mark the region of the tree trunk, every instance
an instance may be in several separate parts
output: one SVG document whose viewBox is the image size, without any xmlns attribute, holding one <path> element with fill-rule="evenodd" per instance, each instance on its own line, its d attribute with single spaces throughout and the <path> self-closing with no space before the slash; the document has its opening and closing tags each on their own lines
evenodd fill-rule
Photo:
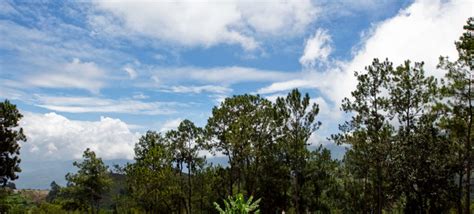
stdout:
<svg viewBox="0 0 474 214">
<path fill-rule="evenodd" d="M 462 213 L 463 211 L 462 203 L 463 189 L 463 183 L 464 171 L 461 167 L 461 169 L 459 173 L 458 193 L 457 206 L 458 213 Z M 461 160 L 462 160 L 462 158 L 458 159 Z M 460 154 L 461 156 L 461 153 Z"/>
<path fill-rule="evenodd" d="M 180 189 L 182 194 L 183 192 L 183 184 L 184 186 L 183 182 L 182 171 L 182 167 L 183 165 L 181 161 L 178 164 L 179 171 L 179 175 Z M 178 201 L 178 213 L 181 214 L 182 208 L 181 206 L 182 204 L 181 196 L 179 196 Z"/>
<path fill-rule="evenodd" d="M 192 192 L 191 175 L 191 165 L 189 161 L 188 163 L 188 167 L 187 165 L 188 169 L 188 214 L 192 214 L 191 201 L 192 196 Z"/>
<path fill-rule="evenodd" d="M 471 79 L 473 77 L 469 76 L 468 93 L 468 99 L 469 105 L 468 109 L 469 115 L 469 119 L 466 146 L 466 173 L 465 194 L 466 192 L 465 201 L 465 214 L 470 214 L 470 189 L 471 177 L 472 151 L 471 138 L 472 122 L 473 124 L 472 118 L 473 114 L 472 107 L 473 109 L 472 102 L 472 88 L 471 88 L 473 83 Z M 472 71 L 471 70 L 470 75 L 472 75 Z"/>
<path fill-rule="evenodd" d="M 377 212 L 378 214 L 382 214 L 382 180 L 381 165 L 380 167 L 378 163 L 377 174 Z"/>
<path fill-rule="evenodd" d="M 300 214 L 300 210 L 299 195 L 300 194 L 299 191 L 298 173 L 299 172 L 295 172 L 295 177 L 294 175 L 295 180 L 294 184 L 295 184 L 294 198 L 295 208 L 296 214 Z"/>
<path fill-rule="evenodd" d="M 232 159 L 229 155 L 229 161 L 230 165 L 229 176 L 230 179 L 228 180 L 230 181 L 229 188 L 229 193 L 232 197 L 233 193 L 233 184 L 234 180 L 233 179 L 233 171 L 234 167 L 233 166 Z"/>
</svg>

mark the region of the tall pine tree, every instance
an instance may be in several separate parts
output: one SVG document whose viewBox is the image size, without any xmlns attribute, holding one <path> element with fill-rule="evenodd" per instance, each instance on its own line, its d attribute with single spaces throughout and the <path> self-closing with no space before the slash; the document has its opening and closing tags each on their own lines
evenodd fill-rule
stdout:
<svg viewBox="0 0 474 214">
<path fill-rule="evenodd" d="M 19 125 L 19 121 L 22 117 L 22 114 L 17 110 L 16 106 L 12 104 L 7 100 L 3 101 L 5 102 L 0 102 L 0 182 L 4 188 L 9 180 L 14 180 L 18 178 L 17 173 L 22 171 L 19 166 L 20 160 L 19 156 L 20 152 L 20 148 L 19 141 L 26 141 L 26 137 L 23 132 L 22 128 L 17 129 Z"/>
</svg>

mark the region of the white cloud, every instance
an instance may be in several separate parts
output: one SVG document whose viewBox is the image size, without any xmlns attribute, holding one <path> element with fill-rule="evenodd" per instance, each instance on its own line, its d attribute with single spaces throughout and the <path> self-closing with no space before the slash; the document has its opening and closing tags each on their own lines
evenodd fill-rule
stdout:
<svg viewBox="0 0 474 214">
<path fill-rule="evenodd" d="M 248 50 L 255 50 L 259 45 L 258 38 L 270 36 L 289 36 L 302 33 L 307 26 L 315 20 L 318 10 L 310 0 L 292 0 L 277 2 L 261 2 L 231 0 L 222 2 L 206 1 L 197 2 L 184 0 L 186 1 L 162 1 L 158 2 L 146 1 L 100 1 L 95 4 L 97 11 L 89 17 L 89 22 L 98 33 L 103 32 L 108 35 L 129 36 L 134 35 L 187 46 L 198 46 L 207 47 L 219 44 L 237 44 Z"/>
<path fill-rule="evenodd" d="M 299 61 L 303 66 L 308 67 L 313 67 L 319 62 L 325 62 L 333 49 L 330 47 L 331 37 L 326 30 L 322 29 L 317 29 L 314 35 L 309 38 L 306 42 L 303 54 L 300 58 Z"/>
<path fill-rule="evenodd" d="M 39 74 L 34 74 L 34 75 L 25 77 L 25 81 L 29 84 L 35 86 L 49 88 L 70 88 L 85 89 L 90 91 L 94 93 L 98 93 L 100 89 L 104 86 L 103 78 L 105 77 L 105 72 L 94 63 L 92 62 L 81 62 L 79 59 L 75 58 L 72 62 L 60 65 L 50 71 L 45 71 Z"/>
<path fill-rule="evenodd" d="M 136 114 L 151 115 L 166 115 L 175 113 L 175 108 L 179 106 L 181 107 L 186 106 L 185 104 L 172 102 L 145 102 L 129 99 L 121 99 L 117 100 L 92 97 L 69 97 L 43 96 L 37 95 L 35 105 L 44 108 L 55 111 L 73 113 L 88 113 L 95 112 Z"/>
<path fill-rule="evenodd" d="M 88 30 L 64 22 L 58 18 L 44 19 L 41 23 L 37 23 L 40 18 L 44 15 L 41 8 L 29 8 L 20 11 L 22 17 L 32 17 L 28 26 L 8 20 L 0 20 L 0 35 L 2 35 L 0 42 L 0 49 L 5 50 L 7 54 L 2 55 L 2 60 L 0 61 L 1 73 L 8 72 L 8 79 L 21 83 L 21 86 L 9 86 L 9 87 L 23 90 L 38 87 L 46 88 L 73 89 L 78 89 L 87 90 L 93 93 L 99 93 L 102 88 L 108 86 L 107 82 L 111 79 L 116 79 L 113 73 L 107 71 L 116 69 L 114 67 L 118 59 L 128 58 L 120 51 L 107 49 L 102 46 L 100 48 L 96 47 L 94 42 L 90 39 Z"/>
<path fill-rule="evenodd" d="M 25 97 L 26 97 L 26 95 L 23 91 L 15 89 L 18 88 L 19 88 L 16 83 L 8 80 L 0 79 L 0 98 L 5 99 L 16 100 L 20 100 Z M 13 83 L 13 85 L 12 85 L 8 83 Z"/>
<path fill-rule="evenodd" d="M 22 147 L 21 152 L 23 159 L 32 160 L 59 160 L 80 159 L 85 148 L 90 148 L 97 153 L 97 155 L 105 159 L 116 159 L 121 158 L 132 159 L 134 146 L 140 136 L 139 133 L 135 133 L 131 132 L 127 124 L 119 119 L 105 117 L 101 117 L 99 121 L 83 121 L 71 120 L 55 113 L 37 114 L 23 111 L 24 117 L 20 122 L 20 126 L 24 128 L 25 135 L 27 136 L 27 142 L 22 143 Z"/>
<path fill-rule="evenodd" d="M 335 111 L 334 107 L 323 98 L 321 97 L 317 97 L 315 98 L 311 98 L 311 102 L 318 104 L 319 108 L 318 120 L 323 121 L 328 121 L 326 122 L 339 121 L 342 117 L 342 112 L 338 110 Z"/>
<path fill-rule="evenodd" d="M 150 97 L 146 95 L 140 92 L 141 93 L 137 93 L 132 96 L 133 99 L 147 99 Z"/>
<path fill-rule="evenodd" d="M 209 96 L 211 99 L 212 97 L 213 102 L 214 100 L 214 105 L 218 106 L 219 105 L 223 102 L 225 101 L 225 99 L 229 97 L 228 95 L 224 94 L 214 94 Z"/>
<path fill-rule="evenodd" d="M 124 67 L 123 70 L 129 75 L 130 79 L 135 79 L 137 77 L 137 73 L 133 68 L 129 67 Z"/>
<path fill-rule="evenodd" d="M 183 120 L 184 119 L 178 118 L 174 119 L 168 120 L 161 125 L 160 132 L 165 132 L 167 131 L 176 129 Z"/>
<path fill-rule="evenodd" d="M 418 0 L 394 17 L 378 24 L 373 27 L 372 32 L 364 43 L 361 49 L 356 52 L 352 61 L 344 68 L 344 73 L 339 75 L 343 79 L 336 79 L 333 83 L 343 82 L 343 87 L 333 87 L 334 92 L 332 97 L 339 101 L 345 96 L 349 96 L 349 92 L 355 88 L 356 81 L 353 75 L 353 71 L 363 71 L 364 67 L 372 62 L 373 58 L 388 59 L 398 66 L 405 60 L 409 59 L 412 61 L 424 61 L 426 74 L 441 78 L 445 72 L 435 69 L 440 55 L 449 56 L 453 58 L 457 57 L 457 54 L 454 43 L 462 33 L 465 22 L 469 16 L 472 16 L 472 9 L 474 5 L 472 1 L 440 1 Z"/>
<path fill-rule="evenodd" d="M 377 57 L 382 59 L 387 57 L 396 64 L 401 64 L 404 60 L 409 59 L 413 61 L 424 61 L 426 64 L 426 70 L 431 74 L 439 76 L 440 73 L 435 70 L 440 55 L 457 56 L 457 54 L 454 43 L 461 35 L 463 30 L 462 28 L 468 17 L 472 16 L 472 9 L 474 5 L 472 1 L 459 0 L 445 1 L 438 0 L 434 1 L 422 0 L 418 0 L 404 10 L 400 11 L 398 15 L 374 26 L 369 35 L 362 48 L 356 52 L 348 69 L 362 69 L 371 62 L 373 58 Z"/>
<path fill-rule="evenodd" d="M 214 85 L 193 86 L 185 86 L 181 85 L 179 86 L 172 86 L 162 90 L 164 91 L 176 93 L 192 93 L 196 94 L 208 92 L 209 93 L 224 94 L 229 93 L 233 90 L 227 87 Z"/>
<path fill-rule="evenodd" d="M 299 78 L 276 82 L 259 90 L 260 93 L 275 93 L 297 87 L 317 89 L 332 102 L 339 106 L 342 99 L 349 96 L 351 91 L 355 89 L 356 81 L 353 75 L 354 70 L 364 72 L 364 67 L 372 62 L 373 58 L 388 59 L 398 65 L 407 59 L 414 61 L 424 61 L 427 74 L 439 77 L 445 74 L 441 71 L 437 70 L 436 66 L 440 55 L 445 55 L 455 58 L 457 54 L 454 43 L 462 33 L 462 27 L 469 16 L 471 16 L 474 3 L 467 1 L 433 1 L 419 0 L 400 12 L 394 17 L 374 25 L 362 43 L 361 48 L 355 51 L 352 60 L 345 62 L 336 62 L 334 67 L 322 72 L 302 72 Z"/>
<path fill-rule="evenodd" d="M 286 97 L 287 95 L 287 93 L 275 93 L 277 94 L 273 94 L 264 96 L 264 98 L 274 103 L 275 103 L 278 98 L 281 97 Z"/>
<path fill-rule="evenodd" d="M 15 54 L 9 62 L 12 61 L 19 63 L 24 63 L 27 65 L 17 64 L 15 68 L 26 66 L 30 68 L 35 66 L 51 68 L 51 64 L 55 66 L 61 63 L 69 61 L 74 58 L 78 58 L 87 61 L 93 61 L 105 63 L 113 63 L 120 59 L 126 58 L 122 52 L 108 49 L 95 47 L 90 40 L 90 31 L 86 29 L 62 22 L 60 19 L 54 19 L 53 23 L 48 22 L 39 24 L 35 26 L 33 21 L 33 26 L 25 26 L 18 23 L 6 20 L 0 20 L 0 35 L 2 35 L 2 40 L 0 40 L 0 47 Z M 22 14 L 24 16 L 40 16 L 36 10 L 35 12 Z M 4 66 L 10 65 L 6 63 Z"/>
<path fill-rule="evenodd" d="M 152 74 L 152 78 L 155 82 L 186 81 L 194 81 L 206 83 L 229 84 L 244 82 L 263 82 L 280 81 L 296 77 L 295 73 L 291 72 L 284 72 L 265 70 L 261 70 L 253 68 L 241 67 L 235 66 L 231 67 L 199 68 L 195 67 L 167 68 L 160 68 L 155 70 Z"/>
<path fill-rule="evenodd" d="M 287 91 L 296 88 L 308 88 L 315 87 L 314 82 L 310 80 L 300 79 L 293 79 L 293 80 L 278 82 L 273 83 L 270 85 L 266 87 L 262 88 L 257 91 L 258 94 L 268 94 L 283 91 Z"/>
</svg>

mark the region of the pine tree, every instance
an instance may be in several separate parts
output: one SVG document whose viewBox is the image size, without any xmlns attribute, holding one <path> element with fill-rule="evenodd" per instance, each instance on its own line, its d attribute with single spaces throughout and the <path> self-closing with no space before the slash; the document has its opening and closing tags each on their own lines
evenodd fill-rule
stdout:
<svg viewBox="0 0 474 214">
<path fill-rule="evenodd" d="M 345 157 L 345 164 L 351 166 L 352 172 L 357 178 L 363 181 L 364 196 L 365 204 L 364 212 L 371 212 L 382 213 L 382 209 L 386 206 L 390 197 L 388 175 L 390 166 L 391 136 L 394 128 L 389 124 L 389 119 L 387 112 L 389 101 L 386 95 L 387 91 L 387 84 L 389 81 L 389 75 L 393 70 L 392 63 L 387 60 L 381 62 L 377 59 L 374 59 L 371 65 L 365 68 L 366 73 L 354 72 L 358 82 L 356 90 L 351 93 L 352 99 L 346 98 L 343 100 L 342 109 L 346 112 L 353 113 L 351 120 L 340 126 L 342 134 L 331 136 L 338 144 L 349 144 L 351 147 Z"/>
<path fill-rule="evenodd" d="M 187 174 L 186 176 L 187 180 L 187 193 L 183 193 L 184 186 L 182 182 L 180 186 L 183 194 L 187 194 L 186 201 L 186 213 L 191 214 L 192 212 L 192 192 L 193 188 L 192 184 L 193 176 L 199 163 L 203 162 L 204 158 L 198 157 L 198 152 L 202 149 L 203 131 L 201 128 L 195 126 L 194 123 L 188 120 L 184 120 L 178 126 L 177 130 L 172 130 L 167 133 L 167 138 L 169 142 L 171 151 L 173 154 L 173 159 L 177 166 L 182 181 L 183 180 L 182 173 L 183 169 L 183 164 L 186 164 Z"/>
<path fill-rule="evenodd" d="M 19 141 L 26 141 L 26 137 L 23 133 L 23 129 L 21 128 L 18 129 L 19 124 L 19 120 L 23 117 L 17 109 L 15 105 L 11 104 L 8 100 L 3 101 L 5 102 L 0 102 L 0 182 L 4 188 L 9 180 L 14 180 L 18 178 L 17 173 L 22 171 L 19 166 L 20 160 L 19 156 L 20 152 L 20 148 Z"/>
<path fill-rule="evenodd" d="M 389 90 L 390 98 L 390 106 L 389 111 L 399 124 L 395 138 L 393 156 L 394 164 L 392 176 L 395 180 L 398 189 L 404 196 L 406 200 L 405 210 L 407 213 L 442 212 L 449 208 L 449 204 L 452 200 L 453 185 L 452 180 L 454 173 L 452 162 L 452 147 L 446 140 L 436 123 L 440 115 L 434 108 L 438 89 L 436 81 L 433 76 L 425 76 L 423 63 L 411 63 L 407 61 L 392 72 Z"/>
<path fill-rule="evenodd" d="M 474 128 L 473 123 L 474 109 L 473 111 L 474 88 L 474 17 L 467 19 L 467 23 L 464 27 L 465 31 L 458 41 L 455 43 L 459 57 L 456 61 L 452 62 L 446 57 L 440 57 L 440 62 L 438 67 L 447 71 L 444 84 L 442 88 L 442 94 L 446 101 L 447 113 L 449 114 L 447 120 L 449 132 L 452 140 L 456 141 L 462 149 L 462 154 L 460 154 L 460 163 L 463 167 L 463 172 L 459 173 L 460 179 L 465 178 L 459 184 L 464 184 L 464 194 L 459 194 L 464 196 L 464 213 L 470 213 L 470 203 L 472 164 L 474 158 L 472 154 Z"/>
<path fill-rule="evenodd" d="M 74 162 L 73 165 L 78 168 L 77 174 L 69 173 L 66 175 L 67 185 L 73 199 L 84 206 L 88 206 L 93 213 L 98 213 L 100 206 L 100 202 L 104 193 L 109 191 L 112 181 L 107 170 L 108 166 L 105 166 L 101 158 L 98 158 L 94 152 L 88 148 L 84 151 L 83 156 L 84 160 L 81 162 Z"/>
<path fill-rule="evenodd" d="M 310 153 L 307 147 L 308 145 L 308 141 L 313 132 L 317 130 L 322 123 L 315 119 L 319 112 L 319 106 L 315 103 L 311 103 L 309 95 L 307 93 L 303 96 L 297 89 L 293 89 L 285 98 L 279 97 L 276 101 L 275 107 L 278 129 L 278 140 L 283 149 L 285 162 L 290 170 L 293 185 L 292 186 L 292 200 L 296 213 L 304 213 L 304 208 L 301 202 L 302 192 L 302 188 L 304 185 L 304 178 L 303 171 L 305 168 L 307 159 L 309 158 Z"/>
</svg>

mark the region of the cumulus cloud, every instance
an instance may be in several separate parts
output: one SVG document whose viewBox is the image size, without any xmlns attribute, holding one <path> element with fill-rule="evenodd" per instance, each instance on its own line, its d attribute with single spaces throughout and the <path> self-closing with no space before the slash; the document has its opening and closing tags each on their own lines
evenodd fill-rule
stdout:
<svg viewBox="0 0 474 214">
<path fill-rule="evenodd" d="M 24 128 L 24 131 L 27 137 L 27 142 L 22 143 L 22 158 L 30 161 L 39 160 L 57 160 L 80 159 L 85 148 L 89 148 L 96 152 L 99 156 L 105 159 L 132 159 L 134 146 L 141 134 L 131 132 L 127 124 L 119 119 L 105 117 L 101 117 L 99 121 L 84 121 L 72 120 L 55 113 L 37 114 L 23 111 L 24 117 L 20 122 L 20 126 Z"/>
<path fill-rule="evenodd" d="M 186 46 L 198 46 L 207 47 L 219 44 L 237 44 L 248 50 L 256 49 L 259 45 L 258 38 L 269 36 L 289 36 L 302 33 L 307 26 L 315 20 L 318 10 L 310 0 L 293 0 L 277 2 L 266 2 L 240 1 L 232 0 L 218 3 L 214 2 L 172 1 L 173 2 L 129 1 L 100 1 L 95 4 L 97 11 L 89 17 L 89 23 L 98 32 L 104 32 L 110 35 L 121 35 L 126 36 L 135 35 Z"/>
<path fill-rule="evenodd" d="M 308 67 L 313 67 L 319 62 L 325 62 L 330 53 L 331 53 L 332 49 L 330 45 L 331 40 L 331 36 L 328 34 L 327 30 L 321 29 L 317 29 L 314 35 L 309 38 L 306 42 L 303 54 L 300 58 L 299 61 L 303 66 Z"/>
<path fill-rule="evenodd" d="M 93 62 L 82 62 L 76 58 L 71 61 L 73 62 L 60 65 L 50 71 L 45 71 L 41 73 L 26 77 L 26 82 L 34 86 L 49 88 L 72 88 L 83 89 L 88 90 L 94 93 L 98 93 L 100 89 L 105 85 L 103 79 L 106 73 Z"/>
<path fill-rule="evenodd" d="M 260 93 L 275 93 L 297 87 L 317 89 L 332 102 L 338 105 L 343 98 L 349 96 L 351 91 L 355 88 L 356 80 L 353 75 L 353 71 L 364 71 L 364 67 L 372 62 L 373 58 L 388 59 L 398 65 L 407 59 L 414 61 L 424 61 L 427 74 L 439 77 L 445 74 L 441 71 L 437 70 L 436 66 L 440 55 L 456 57 L 457 53 L 454 44 L 462 33 L 462 27 L 469 16 L 471 16 L 474 3 L 467 1 L 434 1 L 418 0 L 405 9 L 400 11 L 396 16 L 376 24 L 366 33 L 359 49 L 355 50 L 352 60 L 335 62 L 334 67 L 322 72 L 315 71 L 302 73 L 301 77 L 283 81 L 278 81 L 259 90 Z"/>
</svg>

